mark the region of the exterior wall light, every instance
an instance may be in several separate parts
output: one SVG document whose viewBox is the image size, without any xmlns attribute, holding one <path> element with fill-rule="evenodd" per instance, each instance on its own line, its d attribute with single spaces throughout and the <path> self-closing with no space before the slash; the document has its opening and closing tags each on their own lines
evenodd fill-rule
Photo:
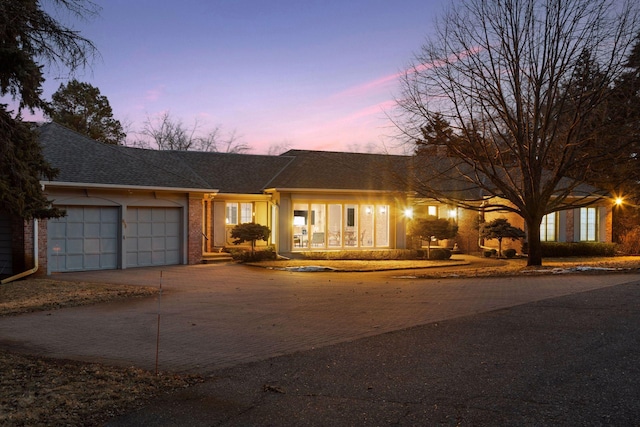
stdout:
<svg viewBox="0 0 640 427">
<path fill-rule="evenodd" d="M 412 219 L 413 217 L 413 209 L 409 208 L 406 208 L 404 211 L 404 216 L 409 219 Z"/>
</svg>

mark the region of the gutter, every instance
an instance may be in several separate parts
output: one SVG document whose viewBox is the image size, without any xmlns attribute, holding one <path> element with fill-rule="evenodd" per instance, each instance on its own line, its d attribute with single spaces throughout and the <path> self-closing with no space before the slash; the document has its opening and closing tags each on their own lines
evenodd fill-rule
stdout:
<svg viewBox="0 0 640 427">
<path fill-rule="evenodd" d="M 34 267 L 31 269 L 18 274 L 7 278 L 0 281 L 0 284 L 5 284 L 13 281 L 30 275 L 35 273 L 39 269 L 38 258 L 38 220 L 34 218 L 33 223 L 33 236 L 34 244 L 33 242 L 34 263 Z"/>
<path fill-rule="evenodd" d="M 217 189 L 195 188 L 167 187 L 144 186 L 132 185 L 109 184 L 91 183 L 68 182 L 58 181 L 41 181 L 41 185 L 43 186 L 58 188 L 69 188 L 92 189 L 128 190 L 157 191 L 171 192 L 204 193 L 212 193 L 216 194 L 220 191 Z"/>
</svg>

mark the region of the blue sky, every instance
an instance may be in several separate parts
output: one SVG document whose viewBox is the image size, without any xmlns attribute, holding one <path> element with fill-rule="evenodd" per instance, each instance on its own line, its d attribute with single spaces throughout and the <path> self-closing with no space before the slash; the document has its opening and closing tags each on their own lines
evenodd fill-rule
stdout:
<svg viewBox="0 0 640 427">
<path fill-rule="evenodd" d="M 160 2 L 147 0 L 99 0 L 100 16 L 86 22 L 73 21 L 73 26 L 96 44 L 101 56 L 90 69 L 78 72 L 76 78 L 96 86 L 109 100 L 116 118 L 129 125 L 130 136 L 141 128 L 147 117 L 154 118 L 166 111 L 189 126 L 197 119 L 202 133 L 218 125 L 228 132 L 235 130 L 244 142 L 250 145 L 253 153 L 265 153 L 271 145 L 286 144 L 293 148 L 344 151 L 394 143 L 386 137 L 394 132 L 386 116 L 399 92 L 397 76 L 410 61 L 429 33 L 446 0 L 294 1 L 225 0 Z M 48 74 L 44 94 L 47 99 L 64 80 Z"/>
</svg>

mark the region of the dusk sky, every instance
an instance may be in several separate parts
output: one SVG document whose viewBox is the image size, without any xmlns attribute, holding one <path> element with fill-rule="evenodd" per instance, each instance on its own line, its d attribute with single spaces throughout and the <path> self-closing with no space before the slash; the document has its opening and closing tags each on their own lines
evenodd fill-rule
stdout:
<svg viewBox="0 0 640 427">
<path fill-rule="evenodd" d="M 90 69 L 77 73 L 76 78 L 97 87 L 109 100 L 116 119 L 127 125 L 130 137 L 141 128 L 147 117 L 156 117 L 166 111 L 189 127 L 197 120 L 202 134 L 219 124 L 225 132 L 236 130 L 242 141 L 250 145 L 253 153 L 265 153 L 274 144 L 286 144 L 291 148 L 343 151 L 365 151 L 370 144 L 391 150 L 393 129 L 384 112 L 393 109 L 395 96 L 399 95 L 398 76 L 420 48 L 447 0 L 330 1 L 186 0 L 160 3 L 155 0 L 99 0 L 101 15 L 87 22 L 70 21 L 71 25 L 96 44 L 101 56 Z M 48 99 L 64 80 L 48 73 L 43 95 Z"/>
</svg>

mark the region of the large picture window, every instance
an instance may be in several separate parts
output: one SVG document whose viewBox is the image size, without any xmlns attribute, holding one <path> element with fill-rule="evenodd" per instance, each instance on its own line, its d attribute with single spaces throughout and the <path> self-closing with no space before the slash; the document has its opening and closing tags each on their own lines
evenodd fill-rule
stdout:
<svg viewBox="0 0 640 427">
<path fill-rule="evenodd" d="M 557 213 L 551 213 L 544 216 L 541 223 L 540 228 L 540 237 L 541 241 L 552 242 L 557 241 L 556 230 L 557 230 L 556 223 Z"/>
<path fill-rule="evenodd" d="M 292 223 L 293 231 L 293 250 L 304 248 L 316 249 L 329 248 L 359 248 L 388 247 L 390 240 L 389 232 L 390 228 L 390 205 L 352 204 L 294 203 Z"/>
<path fill-rule="evenodd" d="M 593 208 L 580 208 L 580 241 L 596 241 L 597 231 L 597 209 L 592 207 Z"/>
</svg>

